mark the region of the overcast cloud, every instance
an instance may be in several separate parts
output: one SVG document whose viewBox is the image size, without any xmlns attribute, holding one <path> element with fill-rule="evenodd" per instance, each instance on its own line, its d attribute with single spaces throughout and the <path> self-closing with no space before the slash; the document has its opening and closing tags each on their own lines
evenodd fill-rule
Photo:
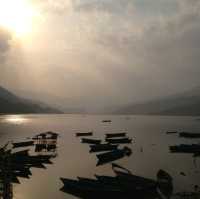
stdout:
<svg viewBox="0 0 200 199">
<path fill-rule="evenodd" d="M 40 11 L 44 19 L 31 39 L 22 44 L 18 41 L 12 41 L 10 35 L 0 29 L 0 53 L 1 67 L 0 72 L 1 84 L 13 90 L 23 90 L 30 93 L 48 93 L 48 101 L 50 96 L 56 96 L 63 99 L 67 106 L 103 106 L 129 103 L 180 92 L 200 85 L 200 64 L 200 0 L 194 0 L 97 0 L 56 0 L 42 1 L 38 0 L 33 2 Z"/>
</svg>

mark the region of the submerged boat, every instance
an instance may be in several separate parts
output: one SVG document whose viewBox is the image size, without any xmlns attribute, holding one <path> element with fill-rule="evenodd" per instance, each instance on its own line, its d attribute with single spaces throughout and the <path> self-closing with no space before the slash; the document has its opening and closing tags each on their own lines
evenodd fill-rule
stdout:
<svg viewBox="0 0 200 199">
<path fill-rule="evenodd" d="M 125 137 L 126 136 L 126 132 L 122 133 L 108 133 L 106 134 L 106 138 L 110 138 L 119 137 Z"/>
<path fill-rule="evenodd" d="M 109 151 L 114 150 L 118 148 L 118 145 L 108 144 L 98 144 L 94 145 L 90 145 L 90 151 L 91 153 L 94 152 Z"/>
<path fill-rule="evenodd" d="M 98 159 L 97 166 L 112 162 L 116 160 L 120 159 L 126 156 L 130 156 L 132 154 L 132 150 L 130 148 L 126 147 L 122 148 L 124 149 L 117 149 L 110 152 L 100 154 L 96 155 Z"/>
<path fill-rule="evenodd" d="M 85 136 L 92 136 L 93 134 L 93 132 L 89 132 L 85 133 L 76 133 L 77 138 L 78 137 Z"/>
<path fill-rule="evenodd" d="M 82 143 L 93 144 L 100 144 L 101 142 L 102 141 L 98 139 L 94 139 L 82 138 L 81 141 Z"/>
<path fill-rule="evenodd" d="M 118 138 L 116 139 L 106 138 L 106 142 L 113 144 L 128 144 L 132 142 L 132 139 L 128 138 Z"/>
<path fill-rule="evenodd" d="M 183 132 L 179 133 L 180 138 L 181 137 L 188 138 L 200 138 L 200 133 L 190 133 L 186 132 Z"/>
</svg>

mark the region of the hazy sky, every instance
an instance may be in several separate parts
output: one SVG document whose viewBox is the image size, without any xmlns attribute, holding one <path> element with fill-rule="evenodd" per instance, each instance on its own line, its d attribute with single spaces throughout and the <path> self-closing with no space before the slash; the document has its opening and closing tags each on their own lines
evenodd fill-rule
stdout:
<svg viewBox="0 0 200 199">
<path fill-rule="evenodd" d="M 62 98 L 66 104 L 85 106 L 90 104 L 95 105 L 106 105 L 123 104 L 178 92 L 200 85 L 200 0 L 194 0 L 45 0 L 32 0 L 32 5 L 40 14 L 29 34 L 17 39 L 12 31 L 8 32 L 4 28 L 0 28 L 0 84 L 12 90 L 21 90 L 30 93 L 41 93 L 42 99 L 48 92 L 48 99 L 52 96 L 57 96 Z"/>
</svg>

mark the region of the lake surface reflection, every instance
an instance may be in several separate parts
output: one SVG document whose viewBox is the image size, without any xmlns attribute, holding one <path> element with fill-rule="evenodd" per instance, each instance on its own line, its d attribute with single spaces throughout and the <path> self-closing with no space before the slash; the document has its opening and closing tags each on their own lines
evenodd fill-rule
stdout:
<svg viewBox="0 0 200 199">
<path fill-rule="evenodd" d="M 200 185 L 199 178 L 200 180 L 200 158 L 196 160 L 196 165 L 191 154 L 173 154 L 169 153 L 169 145 L 175 145 L 183 143 L 198 143 L 200 140 L 187 140 L 176 135 L 166 135 L 166 131 L 179 131 L 200 132 L 200 122 L 194 117 L 134 116 L 126 117 L 128 116 L 94 115 L 7 115 L 5 116 L 0 116 L 0 145 L 4 145 L 9 140 L 17 141 L 26 137 L 30 137 L 42 132 L 49 131 L 54 131 L 60 133 L 60 137 L 58 143 L 58 156 L 53 160 L 54 164 L 51 165 L 45 170 L 32 169 L 33 176 L 29 179 L 20 179 L 21 185 L 14 185 L 14 198 L 25 199 L 34 199 L 38 198 L 49 199 L 70 199 L 75 198 L 58 190 L 62 187 L 62 183 L 59 178 L 63 177 L 76 179 L 77 176 L 93 178 L 94 174 L 105 175 L 114 175 L 110 165 L 96 167 L 96 158 L 94 154 L 89 154 L 89 149 L 88 145 L 80 144 L 80 139 L 75 136 L 75 132 L 82 132 L 93 131 L 95 138 L 105 139 L 105 133 L 111 133 L 127 131 L 128 135 L 133 138 L 133 144 L 129 146 L 132 148 L 133 153 L 131 157 L 127 157 L 117 162 L 132 171 L 133 174 L 155 179 L 157 171 L 160 169 L 166 170 L 174 179 L 175 191 L 192 190 L 194 185 Z M 112 120 L 112 123 L 102 123 L 102 120 Z M 184 172 L 186 176 L 180 175 L 180 172 Z"/>
</svg>

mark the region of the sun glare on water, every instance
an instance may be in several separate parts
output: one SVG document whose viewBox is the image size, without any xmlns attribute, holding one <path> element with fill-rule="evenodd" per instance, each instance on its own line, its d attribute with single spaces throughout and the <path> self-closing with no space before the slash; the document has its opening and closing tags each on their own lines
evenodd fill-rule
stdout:
<svg viewBox="0 0 200 199">
<path fill-rule="evenodd" d="M 23 124 L 27 122 L 28 120 L 29 119 L 20 115 L 9 115 L 5 117 L 3 121 L 4 122 L 12 124 Z"/>
<path fill-rule="evenodd" d="M 10 31 L 18 36 L 23 36 L 27 34 L 32 32 L 35 17 L 39 14 L 37 12 L 31 4 L 29 0 L 0 0 L 0 27 L 2 27 Z"/>
</svg>

